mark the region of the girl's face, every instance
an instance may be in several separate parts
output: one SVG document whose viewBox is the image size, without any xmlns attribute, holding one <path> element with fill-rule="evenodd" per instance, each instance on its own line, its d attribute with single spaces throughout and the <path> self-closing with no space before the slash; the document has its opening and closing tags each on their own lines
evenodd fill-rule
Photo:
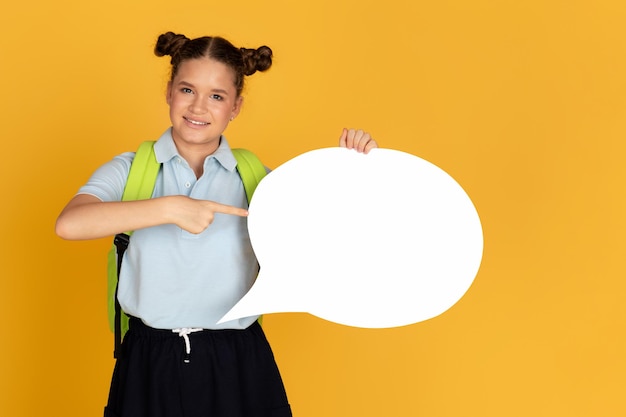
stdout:
<svg viewBox="0 0 626 417">
<path fill-rule="evenodd" d="M 170 117 L 172 125 L 172 134 L 177 147 L 186 147 L 205 146 L 208 153 L 214 152 L 219 145 L 219 139 L 229 122 L 239 113 L 242 102 L 242 97 L 237 95 L 234 83 L 234 75 L 229 67 L 222 63 L 208 58 L 186 60 L 180 64 L 175 78 L 168 84 L 167 93 L 167 102 L 170 108 Z"/>
</svg>

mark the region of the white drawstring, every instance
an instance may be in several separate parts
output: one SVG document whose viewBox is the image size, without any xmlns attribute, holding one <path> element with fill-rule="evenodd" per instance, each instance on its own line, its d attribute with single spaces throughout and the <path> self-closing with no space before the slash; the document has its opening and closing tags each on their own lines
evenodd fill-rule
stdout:
<svg viewBox="0 0 626 417">
<path fill-rule="evenodd" d="M 186 354 L 184 360 L 185 363 L 189 363 L 190 361 L 189 359 L 191 350 L 191 346 L 189 336 L 191 333 L 198 332 L 204 330 L 201 328 L 178 328 L 171 331 L 177 334 L 185 340 Z"/>
</svg>

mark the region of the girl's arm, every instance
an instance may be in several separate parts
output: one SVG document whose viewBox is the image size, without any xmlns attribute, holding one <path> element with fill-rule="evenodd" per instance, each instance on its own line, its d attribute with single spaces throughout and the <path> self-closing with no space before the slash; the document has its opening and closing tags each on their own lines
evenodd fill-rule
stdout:
<svg viewBox="0 0 626 417">
<path fill-rule="evenodd" d="M 73 240 L 93 239 L 110 236 L 123 232 L 164 224 L 174 224 L 191 233 L 200 233 L 212 223 L 215 213 L 221 213 L 247 217 L 247 210 L 210 201 L 192 199 L 185 196 L 172 196 L 160 197 L 147 200 L 116 202 L 103 202 L 96 197 L 88 194 L 78 194 L 68 203 L 59 216 L 56 223 L 56 234 L 64 239 Z"/>
</svg>

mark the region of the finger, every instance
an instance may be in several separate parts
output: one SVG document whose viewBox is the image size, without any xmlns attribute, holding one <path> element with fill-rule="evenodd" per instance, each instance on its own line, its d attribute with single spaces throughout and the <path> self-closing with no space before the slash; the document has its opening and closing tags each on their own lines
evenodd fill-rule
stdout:
<svg viewBox="0 0 626 417">
<path fill-rule="evenodd" d="M 348 129 L 347 132 L 346 143 L 346 147 L 350 149 L 354 149 L 355 145 L 355 141 L 356 135 L 357 133 L 355 129 Z"/>
<path fill-rule="evenodd" d="M 339 146 L 342 147 L 347 147 L 347 142 L 346 144 L 347 138 L 347 136 L 348 132 L 346 128 L 343 128 L 341 135 L 339 139 Z"/>
<path fill-rule="evenodd" d="M 378 148 L 378 145 L 376 141 L 372 138 L 367 144 L 364 150 L 364 153 L 367 154 L 371 149 Z"/>
<path fill-rule="evenodd" d="M 356 133 L 354 144 L 354 148 L 360 153 L 364 152 L 365 148 L 367 144 L 371 139 L 370 135 L 362 130 L 358 130 Z"/>
<path fill-rule="evenodd" d="M 237 207 L 214 202 L 207 202 L 210 204 L 210 208 L 216 213 L 228 214 L 242 217 L 246 217 L 248 215 L 248 211 L 245 209 Z"/>
</svg>

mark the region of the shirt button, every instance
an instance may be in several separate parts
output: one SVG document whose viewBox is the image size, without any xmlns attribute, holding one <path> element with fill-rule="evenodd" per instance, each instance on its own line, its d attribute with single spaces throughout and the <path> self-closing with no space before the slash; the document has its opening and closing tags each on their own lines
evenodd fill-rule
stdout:
<svg viewBox="0 0 626 417">
<path fill-rule="evenodd" d="M 184 184 L 186 188 L 190 188 L 191 184 L 190 182 L 187 182 Z"/>
</svg>

